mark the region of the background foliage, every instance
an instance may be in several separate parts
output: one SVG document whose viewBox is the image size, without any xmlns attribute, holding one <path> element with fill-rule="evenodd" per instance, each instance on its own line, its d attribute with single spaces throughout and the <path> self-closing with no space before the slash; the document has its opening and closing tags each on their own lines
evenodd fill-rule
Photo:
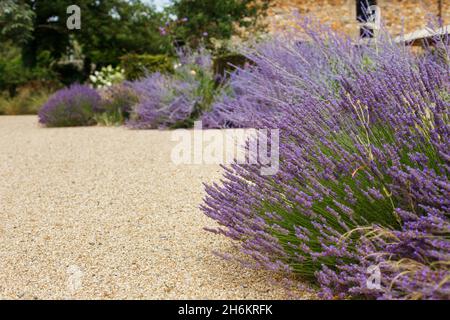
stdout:
<svg viewBox="0 0 450 320">
<path fill-rule="evenodd" d="M 223 0 L 219 1 L 199 0 L 174 0 L 172 11 L 179 19 L 186 19 L 185 23 L 178 25 L 176 32 L 176 36 L 185 41 L 191 46 L 196 47 L 204 42 L 207 47 L 211 47 L 211 39 L 229 39 L 233 35 L 238 33 L 243 29 L 252 29 L 254 30 L 263 28 L 262 20 L 270 3 L 270 0 L 263 0 L 259 1 L 251 0 Z"/>
<path fill-rule="evenodd" d="M 158 10 L 147 1 L 135 0 L 80 0 L 75 3 L 81 8 L 81 30 L 69 30 L 66 25 L 68 7 L 74 3 L 70 0 L 2 0 L 0 6 L 0 92 L 12 98 L 18 94 L 18 90 L 29 82 L 39 80 L 43 85 L 42 90 L 49 90 L 48 83 L 64 86 L 86 82 L 93 71 L 109 65 L 115 67 L 122 63 L 126 71 L 128 79 L 136 79 L 144 75 L 143 68 L 150 72 L 158 71 L 173 72 L 172 58 L 176 58 L 176 51 L 183 45 L 190 47 L 205 45 L 210 48 L 216 40 L 227 40 L 236 35 L 240 35 L 244 29 L 250 30 L 261 29 L 260 22 L 270 1 L 242 0 L 207 1 L 203 0 L 175 0 L 163 11 Z"/>
</svg>

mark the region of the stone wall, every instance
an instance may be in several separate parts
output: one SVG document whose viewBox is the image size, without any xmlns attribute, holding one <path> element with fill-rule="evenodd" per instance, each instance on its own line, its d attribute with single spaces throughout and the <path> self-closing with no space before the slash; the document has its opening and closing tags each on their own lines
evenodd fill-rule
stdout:
<svg viewBox="0 0 450 320">
<path fill-rule="evenodd" d="M 316 17 L 321 21 L 330 25 L 333 29 L 344 32 L 352 36 L 357 36 L 359 31 L 356 19 L 356 7 L 355 0 L 273 0 L 273 5 L 269 12 L 269 24 L 271 32 L 276 32 L 281 29 L 285 28 L 291 19 L 291 14 L 294 10 L 298 11 L 301 15 L 312 15 Z M 437 16 L 439 9 L 439 0 L 378 0 L 378 5 L 381 10 L 382 21 L 393 35 L 399 35 L 402 31 L 402 27 L 408 33 L 425 27 L 427 23 L 427 15 L 431 14 Z M 442 0 L 442 19 L 444 24 L 450 24 L 450 0 Z"/>
</svg>

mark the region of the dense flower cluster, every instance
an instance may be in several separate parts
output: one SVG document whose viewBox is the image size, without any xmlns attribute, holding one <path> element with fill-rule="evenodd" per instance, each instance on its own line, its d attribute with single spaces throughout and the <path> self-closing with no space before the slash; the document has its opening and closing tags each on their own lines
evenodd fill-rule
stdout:
<svg viewBox="0 0 450 320">
<path fill-rule="evenodd" d="M 49 99 L 42 107 L 38 113 L 40 123 L 48 127 L 81 126 L 95 124 L 93 119 L 94 113 L 101 110 L 101 97 L 95 90 L 87 86 L 75 84 L 67 88 L 58 91 L 53 95 Z"/>
<path fill-rule="evenodd" d="M 277 116 L 279 110 L 286 104 L 291 104 L 301 100 L 306 95 L 313 93 L 317 96 L 326 95 L 331 92 L 336 92 L 338 79 L 347 75 L 349 71 L 347 67 L 358 61 L 352 62 L 353 59 L 361 60 L 357 53 L 351 51 L 353 44 L 349 40 L 336 43 L 336 39 L 328 44 L 306 41 L 293 41 L 291 35 L 286 35 L 258 45 L 256 50 L 247 50 L 246 56 L 253 63 L 246 68 L 242 69 L 231 75 L 227 90 L 215 101 L 210 112 L 203 114 L 203 120 L 207 127 L 212 128 L 235 127 L 253 127 L 259 118 Z M 311 36 L 315 36 L 312 31 L 306 30 Z M 332 55 L 326 57 L 325 52 Z"/>
<path fill-rule="evenodd" d="M 394 299 L 449 299 L 450 295 L 449 268 L 450 245 L 449 234 L 450 226 L 448 217 L 442 212 L 435 211 L 422 216 L 413 215 L 409 212 L 397 210 L 404 224 L 400 230 L 389 230 L 378 226 L 364 230 L 359 244 L 356 249 L 357 258 L 355 263 L 339 266 L 337 271 L 324 267 L 317 275 L 322 285 L 322 293 L 324 297 L 331 298 L 336 293 L 342 296 L 349 294 L 373 298 Z M 379 288 L 368 289 L 368 271 L 375 266 L 379 268 L 380 276 Z"/>
<path fill-rule="evenodd" d="M 204 117 L 211 127 L 236 126 L 249 126 L 280 129 L 280 170 L 275 176 L 260 176 L 258 166 L 235 164 L 225 170 L 225 177 L 221 184 L 206 186 L 207 197 L 201 209 L 223 227 L 212 230 L 239 241 L 242 251 L 250 257 L 253 264 L 271 270 L 293 273 L 319 285 L 322 296 L 329 298 L 353 296 L 371 298 L 416 298 L 431 299 L 450 298 L 450 197 L 450 120 L 448 42 L 438 42 L 440 56 L 444 52 L 445 60 L 432 56 L 416 57 L 406 49 L 381 36 L 376 43 L 356 46 L 350 40 L 339 37 L 330 31 L 302 24 L 308 41 L 296 41 L 289 37 L 267 42 L 248 55 L 256 64 L 236 74 L 232 80 L 232 92 L 215 105 L 213 111 Z M 373 270 L 379 270 L 379 286 L 369 286 Z"/>
<path fill-rule="evenodd" d="M 100 71 L 95 71 L 92 75 L 88 76 L 91 83 L 95 88 L 101 88 L 110 87 L 116 84 L 122 83 L 125 79 L 124 70 L 118 66 L 114 68 L 110 65 L 106 67 L 102 67 Z"/>
</svg>

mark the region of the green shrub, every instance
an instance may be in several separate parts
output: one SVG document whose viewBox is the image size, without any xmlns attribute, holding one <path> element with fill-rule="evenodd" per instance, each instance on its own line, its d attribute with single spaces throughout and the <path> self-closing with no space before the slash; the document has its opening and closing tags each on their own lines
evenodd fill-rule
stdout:
<svg viewBox="0 0 450 320">
<path fill-rule="evenodd" d="M 13 98 L 23 86 L 29 86 L 29 84 L 57 82 L 56 75 L 50 67 L 52 62 L 47 51 L 41 52 L 38 56 L 36 65 L 32 68 L 26 68 L 22 60 L 20 48 L 14 45 L 10 42 L 0 43 L 0 91 L 8 91 L 9 97 Z"/>
<path fill-rule="evenodd" d="M 36 90 L 30 87 L 24 87 L 17 90 L 17 95 L 13 97 L 9 97 L 9 95 L 5 93 L 0 96 L 0 114 L 7 115 L 16 115 L 37 114 L 38 110 L 47 100 L 51 93 L 51 90 L 47 88 L 43 88 Z"/>
<path fill-rule="evenodd" d="M 227 73 L 234 71 L 238 67 L 243 67 L 245 64 L 250 62 L 248 58 L 241 54 L 235 53 L 230 53 L 222 55 L 216 57 L 213 62 L 213 66 L 214 74 L 223 77 L 225 77 Z"/>
<path fill-rule="evenodd" d="M 66 86 L 68 86 L 74 83 L 83 83 L 87 78 L 82 68 L 76 64 L 72 63 L 60 63 L 53 66 L 53 71 L 56 72 L 58 78 L 60 82 Z"/>
<path fill-rule="evenodd" d="M 135 80 L 144 77 L 148 73 L 160 72 L 163 73 L 173 73 L 173 64 L 172 60 L 169 56 L 165 55 L 154 55 L 144 54 L 140 55 L 136 54 L 127 54 L 121 58 L 121 66 L 125 72 L 125 76 L 127 80 Z"/>
</svg>

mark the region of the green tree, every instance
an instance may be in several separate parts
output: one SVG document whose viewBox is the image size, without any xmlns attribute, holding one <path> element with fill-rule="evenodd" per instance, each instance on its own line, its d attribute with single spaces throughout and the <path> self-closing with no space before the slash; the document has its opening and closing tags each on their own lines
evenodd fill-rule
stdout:
<svg viewBox="0 0 450 320">
<path fill-rule="evenodd" d="M 0 48 L 0 91 L 7 91 L 10 97 L 14 97 L 17 92 L 17 88 L 27 83 L 32 80 L 36 80 L 42 83 L 52 83 L 55 85 L 56 76 L 48 67 L 52 62 L 50 57 L 50 53 L 46 51 L 42 51 L 37 58 L 37 63 L 35 67 L 31 68 L 26 68 L 22 61 L 20 47 L 13 44 L 11 40 L 1 43 Z"/>
<path fill-rule="evenodd" d="M 118 64 L 120 57 L 128 53 L 146 54 L 161 54 L 170 51 L 170 45 L 169 40 L 159 34 L 158 28 L 163 22 L 163 14 L 157 12 L 153 7 L 146 5 L 139 1 L 110 0 L 108 1 L 89 1 L 80 5 L 82 14 L 82 23 L 81 32 L 75 32 L 76 36 L 82 47 L 84 55 L 93 62 L 99 65 Z"/>
<path fill-rule="evenodd" d="M 12 0 L 2 0 L 0 3 L 0 42 L 4 43 L 9 40 L 15 43 L 20 44 L 24 43 L 30 39 L 33 28 L 34 13 L 27 4 Z"/>
<path fill-rule="evenodd" d="M 154 54 L 166 52 L 170 46 L 167 39 L 159 35 L 158 28 L 162 21 L 163 14 L 155 11 L 153 7 L 144 4 L 138 0 L 77 0 L 76 4 L 81 8 L 81 30 L 69 30 L 66 25 L 68 15 L 66 11 L 68 6 L 74 4 L 74 0 L 8 0 L 17 4 L 28 6 L 34 14 L 31 39 L 23 45 L 23 60 L 28 67 L 33 67 L 36 63 L 39 52 L 43 50 L 49 51 L 53 59 L 59 59 L 70 52 L 74 39 L 81 47 L 86 61 L 102 65 L 119 63 L 119 57 L 129 52 Z"/>
<path fill-rule="evenodd" d="M 67 7 L 71 4 L 71 0 L 55 0 L 51 1 L 45 0 L 16 0 L 18 3 L 23 2 L 30 7 L 34 14 L 33 25 L 31 39 L 22 45 L 22 56 L 24 64 L 29 68 L 35 67 L 37 62 L 37 58 L 40 52 L 44 51 L 48 51 L 53 59 L 59 59 L 65 54 L 70 46 L 69 35 L 69 31 L 66 26 L 66 19 L 67 15 L 66 11 Z"/>
<path fill-rule="evenodd" d="M 218 39 L 228 39 L 240 29 L 254 29 L 263 26 L 261 22 L 266 15 L 271 0 L 222 0 L 218 1 L 204 0 L 174 0 L 171 10 L 182 23 L 177 24 L 176 31 L 176 36 L 188 42 L 191 46 L 196 47 L 203 41 L 209 46 L 211 38 Z"/>
</svg>

